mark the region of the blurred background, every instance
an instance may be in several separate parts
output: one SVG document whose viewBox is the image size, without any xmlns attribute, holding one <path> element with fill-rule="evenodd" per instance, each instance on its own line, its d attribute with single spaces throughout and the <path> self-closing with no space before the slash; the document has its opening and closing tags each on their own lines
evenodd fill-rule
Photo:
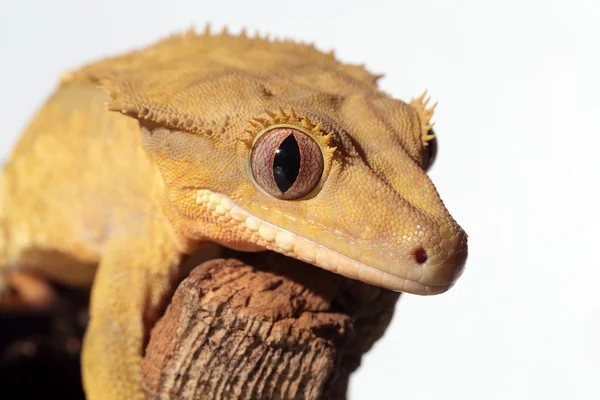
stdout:
<svg viewBox="0 0 600 400">
<path fill-rule="evenodd" d="M 351 381 L 349 399 L 600 399 L 600 244 L 599 240 L 600 152 L 600 67 L 600 4 L 596 1 L 347 1 L 341 2 L 209 1 L 32 1 L 0 0 L 0 154 L 5 160 L 19 134 L 55 86 L 60 73 L 90 61 L 150 44 L 163 36 L 211 23 L 215 32 L 225 25 L 234 33 L 245 25 L 249 30 L 314 43 L 321 50 L 333 49 L 343 62 L 364 63 L 371 72 L 386 74 L 379 84 L 384 91 L 406 101 L 426 90 L 439 103 L 435 116 L 439 145 L 438 159 L 430 174 L 451 214 L 469 234 L 470 255 L 464 275 L 448 293 L 431 297 L 404 295 L 398 303 L 395 316 L 383 339 L 367 354 Z"/>
</svg>

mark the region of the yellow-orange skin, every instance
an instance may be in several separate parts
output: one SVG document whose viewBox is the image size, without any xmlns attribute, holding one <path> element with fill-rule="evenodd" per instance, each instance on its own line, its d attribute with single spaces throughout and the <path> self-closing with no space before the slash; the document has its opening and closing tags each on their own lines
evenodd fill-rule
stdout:
<svg viewBox="0 0 600 400">
<path fill-rule="evenodd" d="M 467 236 L 449 214 L 424 170 L 431 113 L 419 99 L 407 104 L 378 91 L 375 76 L 358 66 L 346 65 L 308 45 L 231 36 L 186 34 L 166 39 L 146 49 L 96 63 L 65 75 L 59 86 L 27 128 L 13 152 L 0 181 L 0 280 L 12 268 L 29 269 L 66 284 L 92 285 L 91 318 L 84 344 L 83 373 L 85 390 L 89 399 L 144 399 L 138 372 L 144 339 L 164 298 L 170 293 L 183 256 L 195 252 L 204 241 L 216 242 L 232 248 L 250 251 L 265 250 L 265 242 L 243 225 L 228 223 L 196 200 L 199 189 L 224 195 L 254 217 L 321 246 L 326 251 L 352 259 L 390 275 L 421 285 L 404 288 L 418 294 L 440 293 L 448 289 L 460 275 L 467 255 Z M 290 201 L 273 198 L 257 187 L 249 170 L 249 155 L 256 135 L 275 125 L 296 126 L 313 137 L 323 150 L 325 170 L 317 189 L 304 199 Z M 415 249 L 422 247 L 429 258 L 423 265 L 415 262 Z"/>
</svg>

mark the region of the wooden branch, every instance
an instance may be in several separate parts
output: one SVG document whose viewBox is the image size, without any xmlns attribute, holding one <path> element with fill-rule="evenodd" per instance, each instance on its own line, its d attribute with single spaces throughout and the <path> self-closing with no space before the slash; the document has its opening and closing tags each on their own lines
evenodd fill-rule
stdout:
<svg viewBox="0 0 600 400">
<path fill-rule="evenodd" d="M 211 260 L 198 266 L 179 286 L 165 314 L 153 329 L 142 365 L 142 380 L 149 399 L 345 399 L 349 375 L 359 366 L 361 357 L 384 332 L 392 316 L 399 294 L 351 280 L 304 263 L 270 252 L 254 254 L 232 253 L 235 258 Z"/>
</svg>

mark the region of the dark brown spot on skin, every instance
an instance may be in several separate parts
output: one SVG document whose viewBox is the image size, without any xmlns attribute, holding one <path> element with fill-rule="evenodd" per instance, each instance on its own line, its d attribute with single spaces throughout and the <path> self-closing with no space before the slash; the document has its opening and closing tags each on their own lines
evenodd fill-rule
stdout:
<svg viewBox="0 0 600 400">
<path fill-rule="evenodd" d="M 261 86 L 260 91 L 260 96 L 263 98 L 270 98 L 274 96 L 274 94 L 268 89 L 264 86 Z"/>
</svg>

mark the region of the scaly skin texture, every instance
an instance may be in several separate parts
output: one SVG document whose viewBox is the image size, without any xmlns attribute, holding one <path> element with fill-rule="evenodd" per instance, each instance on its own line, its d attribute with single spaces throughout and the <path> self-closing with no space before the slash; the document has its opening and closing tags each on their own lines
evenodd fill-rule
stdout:
<svg viewBox="0 0 600 400">
<path fill-rule="evenodd" d="M 467 236 L 451 217 L 426 174 L 431 143 L 431 112 L 422 96 L 408 104 L 385 95 L 376 88 L 377 77 L 358 66 L 346 65 L 308 45 L 228 35 L 197 35 L 191 32 L 166 39 L 146 49 L 102 61 L 64 75 L 59 87 L 28 126 L 6 166 L 0 184 L 2 232 L 0 238 L 0 277 L 17 266 L 68 284 L 88 285 L 93 281 L 90 324 L 85 339 L 83 355 L 83 380 L 89 399 L 143 399 L 138 375 L 145 337 L 171 291 L 183 257 L 197 251 L 203 243 L 214 242 L 242 251 L 274 250 L 367 283 L 417 294 L 434 294 L 446 291 L 461 274 L 467 255 Z M 273 197 L 257 184 L 250 157 L 260 138 L 276 129 L 291 129 L 315 141 L 312 154 L 322 158 L 322 172 L 311 164 L 305 171 L 319 174 L 316 187 L 294 201 Z"/>
</svg>

